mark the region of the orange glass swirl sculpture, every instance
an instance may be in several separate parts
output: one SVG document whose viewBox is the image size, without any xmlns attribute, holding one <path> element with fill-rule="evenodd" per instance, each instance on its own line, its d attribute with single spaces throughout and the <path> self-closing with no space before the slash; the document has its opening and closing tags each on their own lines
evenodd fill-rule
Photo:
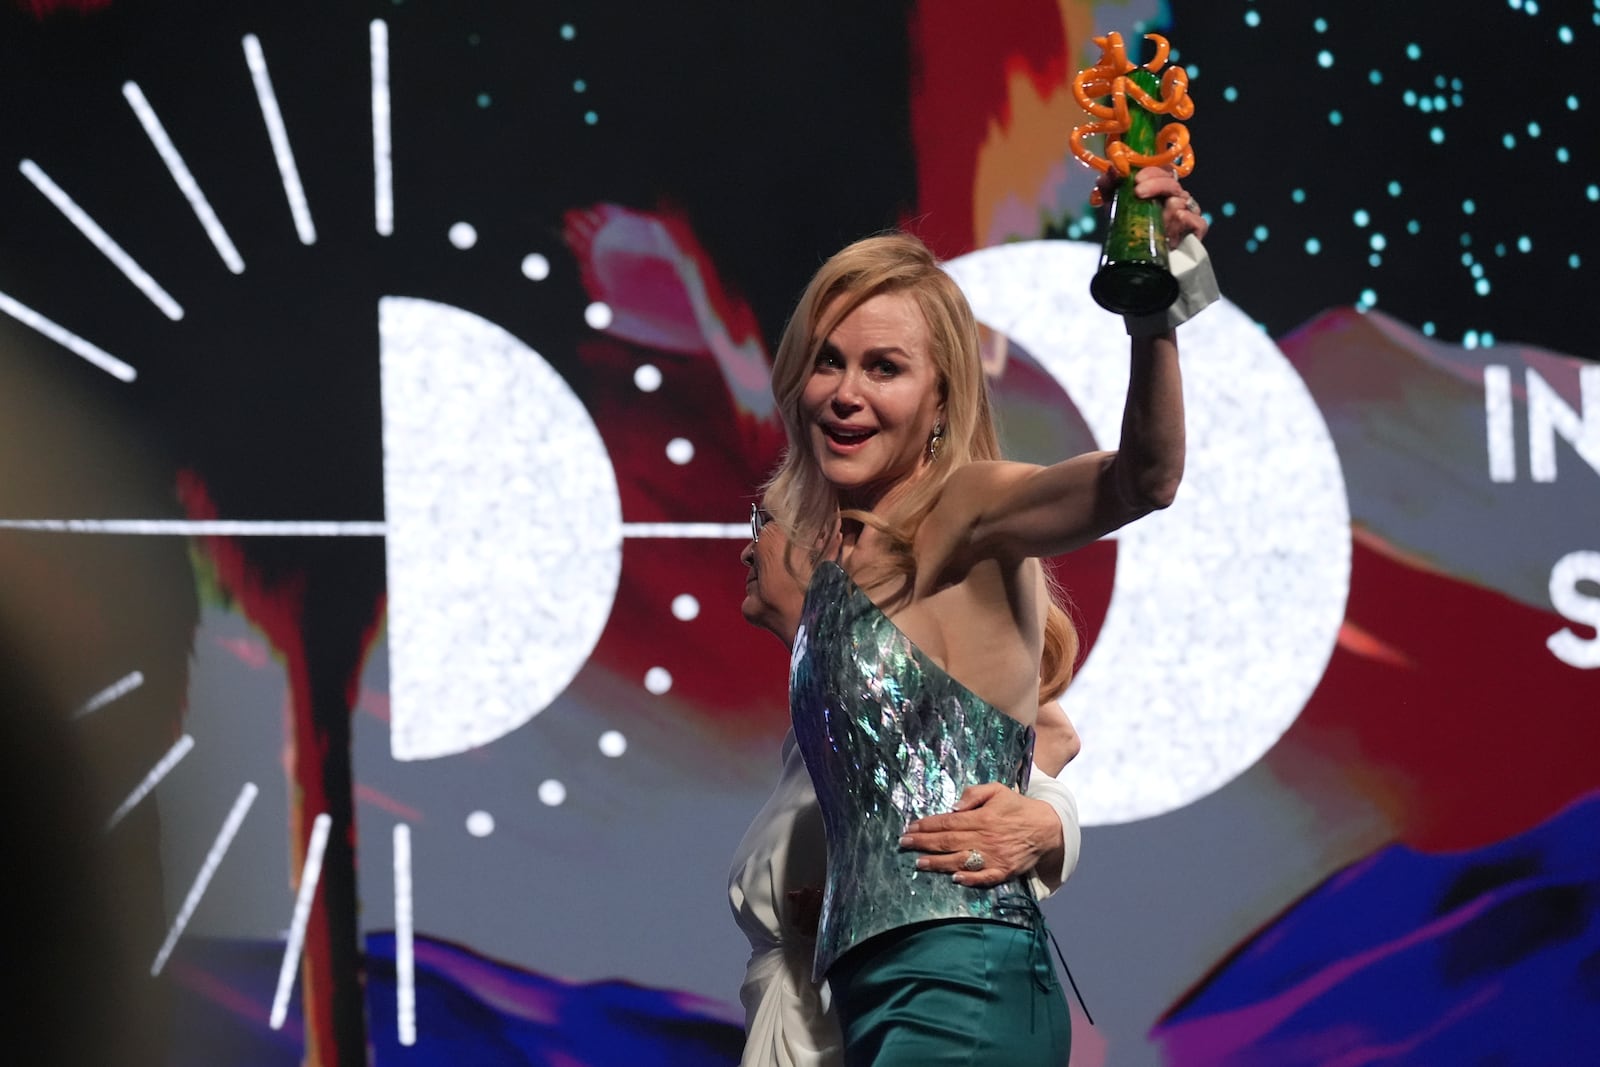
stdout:
<svg viewBox="0 0 1600 1067">
<path fill-rule="evenodd" d="M 1177 65 L 1166 67 L 1170 44 L 1160 34 L 1146 34 L 1157 50 L 1150 61 L 1141 67 L 1129 60 L 1121 34 L 1114 32 L 1093 39 L 1103 50 L 1099 61 L 1075 75 L 1071 86 L 1077 102 L 1095 121 L 1073 128 L 1068 139 L 1071 150 L 1080 161 L 1103 173 L 1116 172 L 1122 179 L 1114 195 L 1101 261 L 1090 291 L 1100 305 L 1118 313 L 1140 315 L 1163 311 L 1176 299 L 1178 288 L 1167 267 L 1167 249 L 1159 202 L 1139 200 L 1131 191 L 1131 175 L 1143 166 L 1169 167 L 1181 178 L 1193 172 L 1194 156 L 1186 121 L 1194 112 L 1185 69 Z M 1083 144 L 1084 136 L 1105 134 L 1105 156 L 1098 156 Z M 1102 203 L 1098 186 L 1090 198 L 1095 207 Z"/>
</svg>

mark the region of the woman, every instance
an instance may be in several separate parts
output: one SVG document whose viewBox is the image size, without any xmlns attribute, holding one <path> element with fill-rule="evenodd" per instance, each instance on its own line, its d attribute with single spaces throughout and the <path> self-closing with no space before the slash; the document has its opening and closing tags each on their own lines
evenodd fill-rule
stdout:
<svg viewBox="0 0 1600 1067">
<path fill-rule="evenodd" d="M 826 985 L 811 979 L 817 912 L 825 871 L 825 844 L 816 797 L 790 731 L 783 742 L 781 779 L 740 843 L 730 870 L 729 897 L 735 918 L 752 945 L 740 994 L 746 1017 L 746 1040 L 740 1067 L 834 1067 L 842 1063 L 842 1039 Z M 934 852 L 962 857 L 980 848 L 993 869 L 981 873 L 961 872 L 961 877 L 1001 882 L 1039 870 L 1031 882 L 1041 899 L 1061 884 L 1077 862 L 1079 836 L 1075 800 L 1053 776 L 1078 752 L 1078 740 L 1064 712 L 1053 702 L 1041 707 L 1041 723 L 1049 719 L 1051 728 L 1040 734 L 1027 798 L 985 786 L 972 787 L 957 806 L 965 823 L 929 846 Z M 763 528 L 759 514 L 752 514 L 752 538 L 739 557 L 747 568 L 746 593 L 741 609 L 748 622 L 769 630 L 790 647 L 801 609 L 801 591 L 782 566 L 787 542 L 776 525 Z"/>
<path fill-rule="evenodd" d="M 960 291 L 916 239 L 895 234 L 856 243 L 826 262 L 804 292 L 777 351 L 772 389 L 788 435 L 788 452 L 763 496 L 766 508 L 790 535 L 788 569 L 807 589 L 792 656 L 791 709 L 796 740 L 819 798 L 828 845 L 828 867 L 813 974 L 827 977 L 842 1026 L 847 1064 L 959 1063 L 1061 1064 L 1071 1046 L 1067 1011 L 1044 947 L 1042 919 L 1025 884 L 969 885 L 910 862 L 899 845 L 907 825 L 947 809 L 969 784 L 1023 779 L 1041 679 L 1063 670 L 1060 618 L 1039 559 L 1074 549 L 1172 501 L 1182 472 L 1185 444 L 1175 334 L 1162 321 L 1152 335 L 1135 323 L 1121 446 L 1043 467 L 1001 461 L 979 362 L 976 324 Z M 1136 195 L 1161 200 L 1169 243 L 1204 235 L 1205 222 L 1172 173 L 1147 167 L 1137 175 Z M 981 870 L 985 857 L 959 859 Z"/>
</svg>

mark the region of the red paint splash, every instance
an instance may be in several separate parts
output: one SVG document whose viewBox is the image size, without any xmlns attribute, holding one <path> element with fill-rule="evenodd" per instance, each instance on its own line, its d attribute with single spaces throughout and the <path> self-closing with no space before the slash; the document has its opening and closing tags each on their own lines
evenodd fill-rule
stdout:
<svg viewBox="0 0 1600 1067">
<path fill-rule="evenodd" d="M 1026 74 L 1044 96 L 1070 77 L 1062 47 L 1066 35 L 1059 6 L 1046 0 L 1007 4 L 1002 19 L 987 4 L 927 3 L 915 5 L 909 28 L 913 56 L 911 125 L 918 173 L 918 216 L 902 223 L 919 235 L 941 259 L 950 259 L 979 247 L 986 236 L 975 232 L 974 193 L 981 151 L 994 123 L 1006 124 L 1009 118 L 1008 80 L 1016 73 Z"/>
<path fill-rule="evenodd" d="M 16 8 L 42 22 L 49 17 L 62 14 L 91 15 L 111 6 L 112 0 L 14 0 Z"/>
<path fill-rule="evenodd" d="M 272 648 L 282 655 L 288 679 L 290 791 L 289 829 L 293 870 L 303 869 L 315 814 L 353 810 L 352 798 L 337 798 L 328 790 L 328 761 L 349 758 L 348 753 L 332 752 L 326 735 L 316 722 L 310 661 L 305 636 L 306 575 L 301 571 L 270 581 L 252 564 L 239 540 L 222 536 L 196 538 L 198 545 L 213 564 L 220 587 L 237 601 L 246 617 L 263 632 Z M 307 1034 L 305 1062 L 313 1067 L 339 1063 L 339 1041 L 333 1017 L 347 953 L 336 943 L 325 892 L 317 892 L 306 928 L 302 969 L 302 1002 Z M 177 496 L 189 518 L 200 521 L 216 520 L 219 512 L 202 477 L 194 471 L 179 471 L 176 481 Z M 346 854 L 354 855 L 354 821 L 333 830 L 346 836 Z M 348 696 L 353 703 L 360 673 L 358 663 L 348 679 Z M 382 616 L 381 603 L 362 647 L 369 648 Z"/>
</svg>

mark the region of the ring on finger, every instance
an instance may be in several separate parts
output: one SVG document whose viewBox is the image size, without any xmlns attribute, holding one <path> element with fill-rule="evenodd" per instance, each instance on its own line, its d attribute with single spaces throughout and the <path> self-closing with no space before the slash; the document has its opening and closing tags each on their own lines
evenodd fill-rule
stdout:
<svg viewBox="0 0 1600 1067">
<path fill-rule="evenodd" d="M 986 865 L 982 853 L 976 849 L 968 850 L 967 855 L 962 865 L 963 869 L 970 872 L 974 872 L 982 870 Z"/>
<path fill-rule="evenodd" d="M 1192 196 L 1188 197 L 1185 205 L 1188 211 L 1197 215 L 1201 213 L 1200 208 L 1196 200 Z"/>
</svg>

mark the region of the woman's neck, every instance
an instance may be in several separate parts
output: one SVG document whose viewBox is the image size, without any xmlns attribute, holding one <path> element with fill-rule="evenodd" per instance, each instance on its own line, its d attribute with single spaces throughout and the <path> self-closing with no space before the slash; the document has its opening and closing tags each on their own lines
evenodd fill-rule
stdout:
<svg viewBox="0 0 1600 1067">
<path fill-rule="evenodd" d="M 913 471 L 895 481 L 859 487 L 853 490 L 837 490 L 838 507 L 842 511 L 861 511 L 883 516 L 891 514 L 898 502 L 907 495 L 928 469 L 928 464 L 922 463 Z"/>
</svg>

